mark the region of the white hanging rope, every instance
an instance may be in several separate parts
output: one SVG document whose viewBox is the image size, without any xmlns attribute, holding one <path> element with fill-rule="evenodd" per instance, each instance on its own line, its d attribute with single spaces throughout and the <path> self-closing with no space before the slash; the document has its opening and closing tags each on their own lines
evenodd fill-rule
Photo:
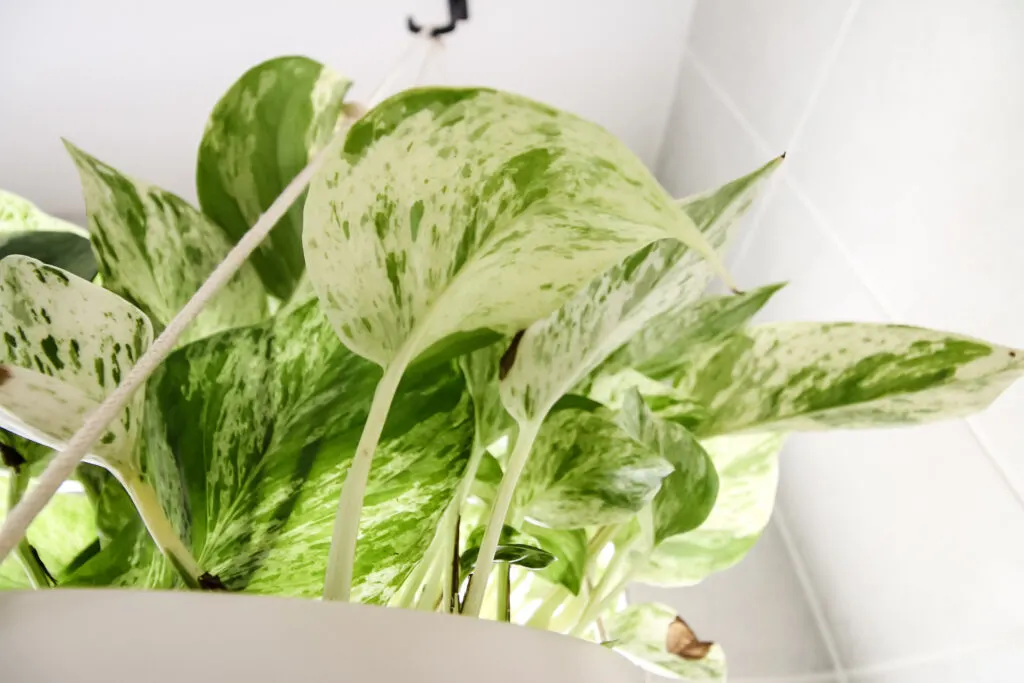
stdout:
<svg viewBox="0 0 1024 683">
<path fill-rule="evenodd" d="M 182 333 L 210 301 L 235 274 L 309 184 L 313 176 L 326 160 L 334 145 L 329 142 L 289 184 L 232 249 L 203 284 L 141 357 L 122 382 L 90 415 L 21 500 L 8 514 L 0 531 L 0 564 L 6 558 L 23 537 L 30 524 L 46 505 L 100 437 L 108 424 L 120 414 L 135 393 L 173 350 Z M 410 47 L 374 92 L 366 106 L 369 110 L 391 93 L 411 64 L 417 82 L 436 48 L 437 40 L 426 37 L 415 37 Z M 344 135 L 350 122 L 345 122 L 335 133 L 335 138 Z"/>
</svg>

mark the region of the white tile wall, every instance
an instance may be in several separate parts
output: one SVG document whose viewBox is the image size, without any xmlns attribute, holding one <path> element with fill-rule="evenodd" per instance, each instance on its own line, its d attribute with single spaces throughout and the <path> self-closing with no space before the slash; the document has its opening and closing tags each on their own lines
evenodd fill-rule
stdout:
<svg viewBox="0 0 1024 683">
<path fill-rule="evenodd" d="M 1024 3 L 1014 0 L 773 0 L 699 0 L 659 169 L 667 188 L 680 194 L 715 185 L 787 149 L 788 155 L 781 178 L 755 212 L 746 237 L 730 257 L 735 276 L 747 286 L 778 280 L 791 281 L 763 313 L 763 319 L 842 319 L 913 322 L 1024 347 L 1024 307 L 1014 300 L 1024 281 Z M 1019 384 L 985 413 L 965 421 L 901 430 L 800 435 L 792 439 L 784 455 L 779 499 L 796 565 L 752 555 L 747 566 L 695 590 L 719 591 L 725 647 L 739 651 L 742 681 L 795 673 L 753 648 L 724 625 L 751 619 L 776 642 L 789 642 L 783 628 L 805 642 L 808 660 L 786 660 L 815 680 L 827 662 L 841 683 L 997 683 L 1024 680 L 1024 384 Z M 759 590 L 782 596 L 802 614 L 818 614 L 816 636 L 776 614 L 769 599 L 732 602 L 728 591 L 744 596 Z M 707 598 L 682 592 L 665 600 L 702 610 Z"/>
</svg>

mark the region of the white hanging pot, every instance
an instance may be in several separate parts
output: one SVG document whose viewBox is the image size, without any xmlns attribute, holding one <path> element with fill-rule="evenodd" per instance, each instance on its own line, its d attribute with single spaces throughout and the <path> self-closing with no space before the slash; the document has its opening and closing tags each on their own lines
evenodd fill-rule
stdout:
<svg viewBox="0 0 1024 683">
<path fill-rule="evenodd" d="M 110 590 L 46 590 L 0 593 L 0 680 L 15 683 L 118 681 L 156 683 L 291 683 L 403 683 L 408 682 L 470 683 L 641 683 L 645 674 L 622 656 L 598 645 L 547 631 L 464 617 L 363 605 L 228 594 Z"/>
</svg>

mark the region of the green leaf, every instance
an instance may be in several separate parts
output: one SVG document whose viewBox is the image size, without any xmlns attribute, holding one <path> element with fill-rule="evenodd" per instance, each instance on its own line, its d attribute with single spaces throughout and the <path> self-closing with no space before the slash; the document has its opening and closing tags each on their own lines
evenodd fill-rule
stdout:
<svg viewBox="0 0 1024 683">
<path fill-rule="evenodd" d="M 129 178 L 65 141 L 67 148 L 79 171 L 95 248 L 105 287 L 136 304 L 161 328 L 173 318 L 230 250 L 231 245 L 219 229 L 197 210 L 175 195 L 145 183 Z M 245 264 L 189 326 L 180 344 L 207 336 L 222 330 L 257 323 L 267 315 L 266 294 L 251 266 Z"/>
<path fill-rule="evenodd" d="M 655 416 L 662 420 L 678 424 L 691 431 L 695 431 L 699 425 L 708 420 L 710 414 L 707 408 L 669 385 L 652 379 L 630 368 L 626 368 L 612 374 L 598 374 L 592 378 L 587 391 L 591 400 L 615 410 L 620 410 L 628 398 L 635 390 L 640 392 L 649 408 Z"/>
<path fill-rule="evenodd" d="M 342 114 L 344 96 L 351 85 L 349 81 L 316 61 L 300 56 L 287 56 L 269 60 L 250 69 L 224 94 L 211 113 L 199 149 L 196 180 L 200 207 L 224 232 L 231 243 L 236 243 L 320 149 L 328 143 Z M 267 239 L 252 256 L 252 262 L 268 292 L 283 300 L 288 298 L 304 270 L 301 241 L 303 197 L 296 202 L 274 228 Z"/>
<path fill-rule="evenodd" d="M 122 529 L 101 548 L 100 552 L 92 556 L 60 582 L 62 587 L 111 587 L 165 589 L 175 587 L 175 573 L 140 521 L 136 519 Z"/>
<path fill-rule="evenodd" d="M 498 386 L 500 360 L 509 342 L 505 340 L 462 356 L 458 362 L 466 380 L 467 387 L 473 401 L 476 429 L 476 439 L 479 447 L 485 448 L 507 434 L 515 424 L 501 403 Z M 500 469 L 498 478 L 500 482 Z"/>
<path fill-rule="evenodd" d="M 161 490 L 180 488 L 181 514 L 191 532 L 191 546 L 199 563 L 233 590 L 312 597 L 321 591 L 338 496 L 381 370 L 343 347 L 314 300 L 275 320 L 210 337 L 174 352 L 150 383 L 148 420 L 148 463 L 168 456 L 173 467 L 163 466 L 154 485 Z M 442 514 L 454 494 L 469 455 L 473 432 L 471 407 L 460 375 L 448 364 L 420 373 L 410 373 L 400 388 L 369 478 L 355 567 L 355 595 L 361 602 L 386 603 L 426 551 Z M 165 504 L 172 519 L 179 516 L 172 503 Z"/>
<path fill-rule="evenodd" d="M 677 618 L 675 611 L 668 607 L 654 603 L 632 604 L 623 611 L 606 616 L 604 622 L 609 639 L 613 641 L 613 648 L 639 664 L 647 670 L 660 676 L 695 681 L 725 681 L 726 665 L 724 653 L 719 645 L 713 645 L 702 660 L 687 659 L 668 650 L 667 642 L 671 625 Z"/>
<path fill-rule="evenodd" d="M 617 349 L 634 337 L 654 318 L 690 305 L 700 297 L 714 274 L 711 265 L 685 244 L 672 240 L 661 240 L 633 254 L 594 280 L 560 308 L 529 327 L 519 340 L 511 368 L 501 382 L 502 401 L 517 421 L 535 421 L 547 414 L 553 404 Z M 748 205 L 760 182 L 780 164 L 775 160 L 754 173 L 705 196 L 700 214 L 707 222 L 703 230 L 714 233 L 723 244 L 743 209 Z"/>
<path fill-rule="evenodd" d="M 1024 352 L 953 334 L 907 326 L 854 323 L 786 323 L 759 326 L 690 351 L 670 378 L 677 391 L 708 407 L 711 417 L 697 429 L 702 436 L 766 429 L 809 430 L 870 427 L 913 424 L 965 416 L 985 408 L 1024 371 Z"/>
<path fill-rule="evenodd" d="M 78 226 L 51 216 L 43 212 L 30 202 L 13 194 L 0 190 L 0 260 L 11 254 L 25 255 L 73 273 L 90 281 L 96 276 L 97 267 L 87 232 Z"/>
<path fill-rule="evenodd" d="M 667 538 L 657 544 L 647 563 L 638 567 L 635 579 L 641 582 L 664 586 L 683 586 L 696 584 L 711 574 L 732 567 L 752 548 L 768 523 L 773 509 L 778 478 L 778 454 L 784 439 L 782 434 L 768 433 L 718 437 L 706 440 L 702 444 L 710 456 L 718 474 L 719 484 L 717 499 L 708 518 L 696 529 L 687 533 Z"/>
<path fill-rule="evenodd" d="M 562 585 L 574 595 L 579 595 L 582 585 L 587 557 L 587 535 L 584 529 L 552 529 L 533 524 L 526 524 L 523 530 L 538 542 L 538 546 L 552 555 L 557 560 L 538 575 L 549 582 Z"/>
<path fill-rule="evenodd" d="M 63 570 L 74 558 L 96 538 L 96 532 L 91 505 L 84 495 L 76 493 L 58 493 L 29 527 L 27 537 L 31 545 L 35 548 L 44 564 L 51 573 L 59 578 Z M 23 570 L 13 553 L 0 567 L 0 589 L 24 589 L 30 587 Z M 5 471 L 0 476 L 0 522 L 6 516 L 7 510 L 2 501 L 6 500 L 7 490 L 10 481 Z"/>
<path fill-rule="evenodd" d="M 660 238 L 678 238 L 714 258 L 713 252 L 684 211 L 661 189 L 640 161 L 621 143 L 598 126 L 518 96 L 485 89 L 423 88 L 399 93 L 369 112 L 353 125 L 344 143 L 313 179 L 305 209 L 304 248 L 310 276 L 332 322 L 347 347 L 383 366 L 403 367 L 438 341 L 457 333 L 483 329 L 510 334 L 557 308 L 589 280 L 640 247 Z"/>
<path fill-rule="evenodd" d="M 681 425 L 659 420 L 645 404 L 639 392 L 634 389 L 627 397 L 620 415 L 619 425 L 639 443 L 662 455 L 673 466 L 673 471 L 663 480 L 661 488 L 652 503 L 655 543 L 690 531 L 701 525 L 712 511 L 718 492 L 719 479 L 711 458 L 694 436 Z"/>
<path fill-rule="evenodd" d="M 109 291 L 59 269 L 24 256 L 10 256 L 0 262 L 0 329 L 3 339 L 0 349 L 0 363 L 7 377 L 0 382 L 0 426 L 52 448 L 59 448 L 78 430 L 87 415 L 115 388 L 150 344 L 152 333 L 149 321 L 138 309 Z M 134 466 L 136 444 L 142 416 L 143 396 L 139 391 L 118 419 L 110 424 L 91 455 L 115 466 Z"/>
<path fill-rule="evenodd" d="M 556 561 L 555 556 L 540 548 L 525 544 L 502 544 L 497 547 L 495 554 L 495 562 L 504 562 L 532 570 L 544 569 Z M 461 576 L 466 576 L 473 571 L 480 548 L 479 545 L 468 548 L 462 554 L 459 560 Z"/>
<path fill-rule="evenodd" d="M 129 495 L 119 481 L 108 471 L 100 467 L 84 463 L 76 469 L 76 479 L 82 484 L 86 494 L 95 510 L 97 532 L 104 545 L 115 537 L 126 527 L 141 521 L 138 513 Z"/>
<path fill-rule="evenodd" d="M 607 372 L 614 368 L 630 367 L 655 379 L 661 379 L 672 374 L 678 366 L 679 359 L 686 356 L 692 346 L 717 340 L 746 326 L 752 318 L 785 283 L 766 286 L 741 294 L 703 299 L 690 306 L 667 312 L 655 318 L 610 359 L 600 370 Z"/>
<path fill-rule="evenodd" d="M 593 412 L 569 409 L 554 413 L 544 422 L 515 492 L 513 507 L 516 511 L 551 528 L 572 529 L 627 521 L 652 500 L 661 485 L 662 479 L 673 471 L 671 464 L 655 452 L 635 442 L 615 423 L 607 411 Z"/>
</svg>

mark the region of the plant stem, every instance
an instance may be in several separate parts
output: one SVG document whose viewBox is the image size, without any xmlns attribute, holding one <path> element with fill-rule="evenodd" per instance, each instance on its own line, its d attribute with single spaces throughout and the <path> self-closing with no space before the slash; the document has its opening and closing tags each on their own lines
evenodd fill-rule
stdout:
<svg viewBox="0 0 1024 683">
<path fill-rule="evenodd" d="M 587 548 L 588 558 L 588 562 L 595 562 L 600 553 L 604 548 L 614 537 L 622 526 L 618 524 L 613 524 L 601 527 L 590 541 Z"/>
<path fill-rule="evenodd" d="M 540 428 L 542 419 L 532 422 L 524 422 L 520 424 L 515 446 L 508 460 L 507 467 L 498 489 L 481 545 L 475 569 L 469 583 L 463 613 L 470 616 L 479 616 L 490 573 L 494 563 L 494 556 L 512 500 L 514 492 Z"/>
<path fill-rule="evenodd" d="M 390 607 L 409 608 L 413 606 L 418 592 L 429 570 L 434 566 L 441 543 L 440 537 L 436 536 L 420 561 L 414 568 L 399 590 L 389 603 Z"/>
<path fill-rule="evenodd" d="M 183 543 L 179 534 L 168 519 L 153 487 L 144 481 L 135 473 L 113 472 L 127 491 L 153 540 L 189 588 L 196 589 L 201 588 L 201 578 L 205 573 L 193 557 L 190 550 Z"/>
<path fill-rule="evenodd" d="M 22 539 L 15 548 L 15 554 L 29 582 L 33 589 L 51 588 L 54 584 L 48 571 L 26 538 Z M 11 467 L 7 494 L 7 510 L 9 511 L 17 505 L 28 486 L 30 475 L 26 466 L 21 465 L 16 467 Z"/>
<path fill-rule="evenodd" d="M 511 613 L 510 596 L 511 592 L 510 577 L 510 564 L 507 562 L 500 562 L 497 567 L 497 582 L 496 605 L 497 621 L 510 622 L 511 618 Z"/>
<path fill-rule="evenodd" d="M 541 629 L 548 629 L 552 617 L 559 607 L 565 602 L 568 592 L 561 584 L 553 584 L 548 594 L 542 601 L 528 621 L 526 625 L 529 627 Z"/>
<path fill-rule="evenodd" d="M 588 603 L 575 627 L 570 631 L 570 635 L 580 637 L 594 620 L 610 605 L 611 599 L 616 598 L 625 587 L 632 575 L 632 571 L 628 571 L 620 578 L 624 566 L 630 558 L 631 549 L 636 540 L 629 540 L 615 554 L 597 586 L 589 597 Z"/>
<path fill-rule="evenodd" d="M 407 343 L 385 371 L 375 390 L 367 419 L 342 488 L 335 520 L 327 567 L 323 596 L 324 600 L 348 601 L 350 597 L 356 547 L 363 501 L 374 454 L 399 384 L 410 359 L 408 354 L 414 344 Z"/>
</svg>

